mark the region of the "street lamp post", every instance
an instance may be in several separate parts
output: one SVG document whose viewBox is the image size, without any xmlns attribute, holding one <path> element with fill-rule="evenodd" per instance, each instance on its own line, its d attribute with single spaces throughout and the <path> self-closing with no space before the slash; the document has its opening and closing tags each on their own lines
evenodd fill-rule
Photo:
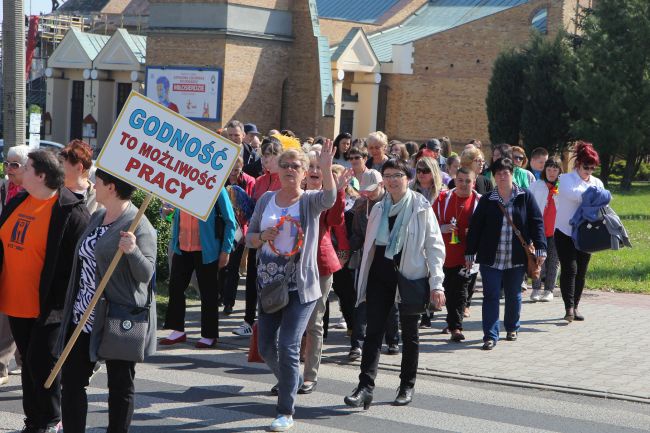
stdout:
<svg viewBox="0 0 650 433">
<path fill-rule="evenodd" d="M 3 132 L 5 157 L 9 147 L 25 143 L 26 127 L 25 118 L 26 114 L 25 59 L 25 38 L 24 5 L 23 0 L 3 0 L 2 47 L 2 56 L 3 112 Z"/>
</svg>

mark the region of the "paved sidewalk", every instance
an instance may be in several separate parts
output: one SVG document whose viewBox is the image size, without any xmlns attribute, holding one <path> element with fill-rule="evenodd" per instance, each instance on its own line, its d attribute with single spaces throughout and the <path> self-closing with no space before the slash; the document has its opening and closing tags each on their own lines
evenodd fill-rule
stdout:
<svg viewBox="0 0 650 433">
<path fill-rule="evenodd" d="M 532 303 L 528 300 L 529 290 L 524 294 L 524 304 L 522 310 L 522 325 L 517 342 L 507 342 L 503 331 L 502 339 L 492 352 L 482 351 L 481 310 L 481 292 L 476 293 L 470 318 L 465 320 L 465 343 L 448 342 L 448 336 L 439 333 L 445 326 L 445 311 L 436 314 L 431 328 L 420 331 L 421 352 L 419 366 L 421 373 L 481 381 L 492 381 L 517 386 L 535 387 L 650 403 L 650 296 L 642 295 L 587 291 L 583 296 L 580 309 L 586 320 L 569 324 L 563 320 L 564 310 L 562 301 L 557 290 L 555 301 L 548 303 Z M 323 348 L 323 362 L 347 363 L 348 339 L 343 330 L 332 329 L 331 325 L 337 321 L 340 314 L 337 302 L 330 302 L 331 314 L 329 336 Z M 238 300 L 233 316 L 226 318 L 221 316 L 221 345 L 247 347 L 248 339 L 234 336 L 230 332 L 242 322 L 244 300 Z M 399 368 L 401 356 L 381 356 L 381 366 L 388 369 Z"/>
</svg>

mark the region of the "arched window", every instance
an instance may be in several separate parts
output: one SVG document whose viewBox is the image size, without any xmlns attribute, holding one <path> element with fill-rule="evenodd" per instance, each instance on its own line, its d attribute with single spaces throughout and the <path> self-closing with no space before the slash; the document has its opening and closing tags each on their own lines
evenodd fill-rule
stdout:
<svg viewBox="0 0 650 433">
<path fill-rule="evenodd" d="M 548 34 L 548 8 L 542 8 L 535 13 L 532 18 L 531 23 L 531 27 L 535 30 L 545 35 Z"/>
</svg>

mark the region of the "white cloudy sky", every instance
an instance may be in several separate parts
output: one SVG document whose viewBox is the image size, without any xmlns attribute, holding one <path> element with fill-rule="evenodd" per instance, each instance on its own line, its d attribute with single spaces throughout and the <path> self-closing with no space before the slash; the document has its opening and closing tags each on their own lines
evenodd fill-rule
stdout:
<svg viewBox="0 0 650 433">
<path fill-rule="evenodd" d="M 26 15 L 32 14 L 33 15 L 39 15 L 42 11 L 42 13 L 46 13 L 50 12 L 52 8 L 52 4 L 51 0 L 23 0 L 25 12 Z M 0 22 L 3 18 L 3 14 L 2 7 L 0 4 Z M 64 3 L 63 1 L 59 0 L 60 5 Z"/>
</svg>

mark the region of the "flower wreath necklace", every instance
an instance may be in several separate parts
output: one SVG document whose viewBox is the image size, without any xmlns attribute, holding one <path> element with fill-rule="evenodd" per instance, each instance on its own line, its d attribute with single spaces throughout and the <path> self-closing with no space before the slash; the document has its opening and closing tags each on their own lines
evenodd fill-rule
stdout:
<svg viewBox="0 0 650 433">
<path fill-rule="evenodd" d="M 295 229 L 295 239 L 293 247 L 290 252 L 282 252 L 277 249 L 273 241 L 269 240 L 268 244 L 272 251 L 277 255 L 288 258 L 298 253 L 303 245 L 304 239 L 304 233 L 300 221 L 287 213 L 289 208 L 299 202 L 299 198 L 298 201 L 285 208 L 282 208 L 282 215 L 275 226 L 280 231 L 284 229 L 285 222 L 292 225 L 291 232 L 293 233 Z"/>
</svg>

